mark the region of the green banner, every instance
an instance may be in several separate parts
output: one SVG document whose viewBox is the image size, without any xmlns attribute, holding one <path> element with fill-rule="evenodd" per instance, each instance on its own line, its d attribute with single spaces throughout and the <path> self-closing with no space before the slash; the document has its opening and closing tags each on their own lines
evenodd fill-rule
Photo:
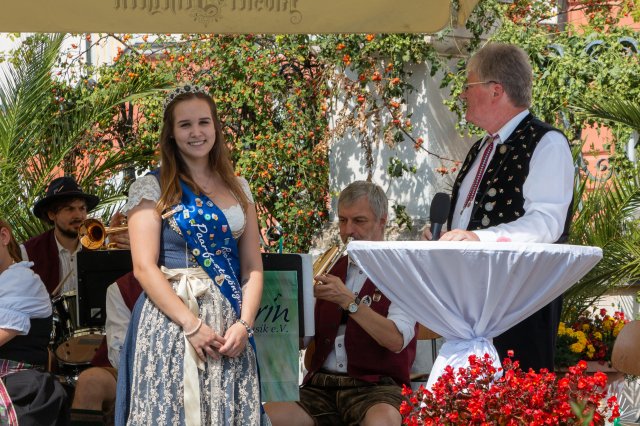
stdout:
<svg viewBox="0 0 640 426">
<path fill-rule="evenodd" d="M 260 369 L 262 398 L 263 402 L 272 401 L 299 401 L 299 331 L 298 288 L 297 275 L 296 271 L 264 271 L 264 286 L 261 304 L 254 326 L 256 344 Z"/>
</svg>

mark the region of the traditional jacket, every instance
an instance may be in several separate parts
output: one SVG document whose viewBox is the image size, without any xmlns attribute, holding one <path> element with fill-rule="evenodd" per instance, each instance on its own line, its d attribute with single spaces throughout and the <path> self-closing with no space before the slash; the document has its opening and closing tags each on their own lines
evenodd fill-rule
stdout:
<svg viewBox="0 0 640 426">
<path fill-rule="evenodd" d="M 508 223 L 516 220 L 524 215 L 524 198 L 522 189 L 529 173 L 529 164 L 534 151 L 542 138 L 549 131 L 558 130 L 528 114 L 518 125 L 507 140 L 497 146 L 493 157 L 489 163 L 476 193 L 471 216 L 467 229 L 471 231 L 482 229 L 504 223 Z M 455 181 L 452 192 L 452 206 L 454 206 L 459 195 L 458 191 L 472 164 L 481 151 L 483 139 L 479 139 L 471 148 Z M 565 242 L 568 236 L 571 219 L 571 207 L 567 213 L 564 230 L 558 242 Z M 453 207 L 449 213 L 448 225 L 450 230 L 452 217 L 455 213 Z"/>
<path fill-rule="evenodd" d="M 417 340 L 416 335 L 400 353 L 393 352 L 381 346 L 349 316 L 346 323 L 345 340 L 345 347 L 348 361 L 347 368 L 348 375 L 357 379 L 370 382 L 378 382 L 383 377 L 390 377 L 398 384 L 410 385 L 409 371 L 415 359 Z M 334 343 L 343 314 L 342 308 L 334 303 L 317 299 L 315 307 L 315 351 L 312 358 L 310 371 L 305 378 L 304 383 L 317 371 L 321 368 L 334 347 Z M 369 295 L 374 300 L 370 307 L 379 314 L 386 317 L 388 313 L 390 302 L 385 296 L 380 293 L 371 281 L 367 278 L 359 294 L 360 298 Z M 344 255 L 329 272 L 345 281 L 348 267 L 348 258 Z"/>
<path fill-rule="evenodd" d="M 33 271 L 39 275 L 45 285 L 47 291 L 51 294 L 53 290 L 57 287 L 60 281 L 60 265 L 58 248 L 54 233 L 54 228 L 30 239 L 24 244 L 30 261 L 34 262 Z"/>
</svg>

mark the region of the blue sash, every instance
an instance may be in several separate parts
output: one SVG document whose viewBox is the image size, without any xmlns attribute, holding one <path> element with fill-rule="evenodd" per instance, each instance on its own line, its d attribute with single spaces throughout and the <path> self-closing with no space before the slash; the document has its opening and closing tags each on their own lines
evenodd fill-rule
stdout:
<svg viewBox="0 0 640 426">
<path fill-rule="evenodd" d="M 209 198 L 203 195 L 196 196 L 189 186 L 180 180 L 183 193 L 180 206 L 174 206 L 174 210 L 182 210 L 173 216 L 191 252 L 201 266 L 218 286 L 221 292 L 229 301 L 236 313 L 237 318 L 241 318 L 242 296 L 241 287 L 239 281 L 240 269 L 238 248 L 225 215 Z M 250 336 L 249 341 L 255 353 L 256 349 L 254 336 Z M 260 371 L 256 355 L 256 361 L 258 378 L 260 382 Z M 261 404 L 261 413 L 264 417 L 264 409 Z"/>
<path fill-rule="evenodd" d="M 200 265 L 218 286 L 221 292 L 230 302 L 238 318 L 240 318 L 242 303 L 242 294 L 239 279 L 240 269 L 238 248 L 225 215 L 209 198 L 203 195 L 196 196 L 193 192 L 184 182 L 180 181 L 183 193 L 181 201 L 182 205 L 177 208 L 182 210 L 174 215 L 177 224 L 180 229 L 189 249 Z"/>
</svg>

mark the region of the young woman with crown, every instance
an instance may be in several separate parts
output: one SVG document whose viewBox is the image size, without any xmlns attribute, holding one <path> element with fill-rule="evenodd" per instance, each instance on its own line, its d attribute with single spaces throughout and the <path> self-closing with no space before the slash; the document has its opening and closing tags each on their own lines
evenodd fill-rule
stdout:
<svg viewBox="0 0 640 426">
<path fill-rule="evenodd" d="M 268 424 L 268 420 L 261 410 L 260 391 L 252 326 L 260 304 L 263 277 L 256 210 L 246 179 L 235 176 L 214 103 L 205 88 L 187 83 L 170 93 L 165 102 L 163 124 L 160 139 L 161 168 L 138 179 L 130 188 L 128 201 L 124 209 L 128 217 L 134 272 L 144 291 L 134 311 L 120 365 L 118 383 L 117 424 L 253 425 Z"/>
</svg>

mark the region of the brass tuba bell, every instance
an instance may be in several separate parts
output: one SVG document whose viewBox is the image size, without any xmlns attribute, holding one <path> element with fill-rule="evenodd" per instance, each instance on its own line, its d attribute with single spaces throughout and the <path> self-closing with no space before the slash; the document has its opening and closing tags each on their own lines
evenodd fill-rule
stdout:
<svg viewBox="0 0 640 426">
<path fill-rule="evenodd" d="M 82 246 L 90 250 L 98 249 L 103 246 L 106 239 L 109 234 L 123 231 L 128 229 L 127 226 L 113 227 L 105 227 L 98 219 L 89 218 L 84 221 L 78 230 L 78 235 Z"/>
</svg>

